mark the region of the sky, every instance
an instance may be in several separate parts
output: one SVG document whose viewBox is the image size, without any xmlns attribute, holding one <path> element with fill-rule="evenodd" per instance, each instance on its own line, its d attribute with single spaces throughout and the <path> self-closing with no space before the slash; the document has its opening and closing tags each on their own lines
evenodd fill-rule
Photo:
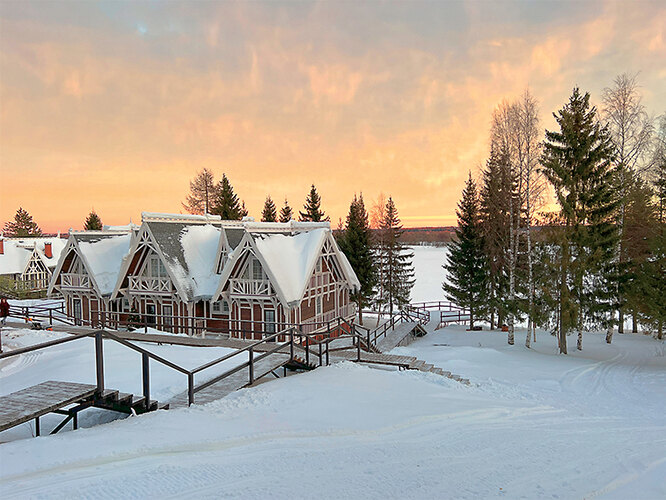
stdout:
<svg viewBox="0 0 666 500">
<path fill-rule="evenodd" d="M 258 219 L 267 194 L 280 206 L 286 197 L 294 209 L 301 209 L 311 183 L 315 184 L 334 225 L 346 214 L 354 193 L 362 193 L 368 206 L 382 193 L 393 196 L 405 227 L 455 224 L 455 207 L 469 170 L 476 176 L 487 155 L 491 112 L 503 100 L 517 99 L 527 87 L 540 102 L 543 129 L 555 127 L 552 113 L 563 106 L 575 85 L 591 93 L 593 102 L 599 104 L 601 92 L 620 73 L 638 74 L 644 105 L 654 116 L 666 112 L 666 2 L 431 1 L 223 2 L 141 1 L 137 2 L 1 1 L 0 6 L 0 223 L 11 219 L 19 206 L 29 211 L 45 232 L 80 228 L 93 207 L 107 225 L 139 221 L 142 211 L 179 213 L 191 179 L 202 167 L 209 167 L 219 180 L 225 172 L 252 215 Z"/>
</svg>

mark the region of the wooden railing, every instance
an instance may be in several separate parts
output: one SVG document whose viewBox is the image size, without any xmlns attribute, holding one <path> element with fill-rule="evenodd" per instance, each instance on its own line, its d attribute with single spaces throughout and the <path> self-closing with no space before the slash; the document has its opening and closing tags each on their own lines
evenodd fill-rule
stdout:
<svg viewBox="0 0 666 500">
<path fill-rule="evenodd" d="M 255 364 L 260 361 L 276 353 L 289 356 L 288 362 L 296 362 L 296 350 L 303 352 L 306 364 L 310 365 L 311 356 L 319 359 L 319 366 L 330 364 L 330 343 L 334 338 L 326 338 L 318 340 L 291 327 L 250 344 L 245 347 L 189 370 L 106 330 L 99 330 L 81 333 L 0 354 L 0 360 L 93 336 L 95 343 L 96 391 L 100 396 L 105 389 L 104 351 L 103 340 L 107 338 L 141 354 L 142 370 L 142 395 L 145 401 L 146 408 L 150 408 L 150 359 L 181 373 L 187 377 L 187 385 L 188 405 L 195 403 L 195 394 L 200 391 L 244 369 L 248 368 L 248 386 L 255 382 Z M 203 371 L 243 355 L 247 355 L 247 360 L 198 385 L 195 384 L 195 376 Z M 353 325 L 341 319 L 350 329 L 350 333 L 343 335 L 354 340 L 353 347 L 357 349 L 358 355 L 357 359 L 361 361 L 361 347 L 364 340 L 353 331 Z M 258 347 L 275 342 L 275 345 L 264 351 L 259 351 Z"/>
<path fill-rule="evenodd" d="M 250 296 L 263 295 L 271 295 L 271 284 L 269 280 L 236 279 L 230 279 L 231 293 L 235 295 L 246 295 Z"/>
<path fill-rule="evenodd" d="M 129 288 L 130 292 L 140 292 L 161 293 L 168 294 L 172 292 L 171 280 L 168 278 L 162 278 L 138 276 L 129 276 Z"/>
<path fill-rule="evenodd" d="M 61 273 L 61 285 L 62 287 L 78 289 L 87 289 L 91 288 L 91 283 L 89 275 L 84 275 L 72 273 Z"/>
</svg>

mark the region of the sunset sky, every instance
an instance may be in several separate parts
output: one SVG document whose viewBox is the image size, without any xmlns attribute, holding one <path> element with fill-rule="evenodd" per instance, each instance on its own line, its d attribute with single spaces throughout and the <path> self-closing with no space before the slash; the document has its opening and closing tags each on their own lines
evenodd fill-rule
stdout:
<svg viewBox="0 0 666 500">
<path fill-rule="evenodd" d="M 211 168 L 219 179 L 224 171 L 257 220 L 267 193 L 281 206 L 286 195 L 294 209 L 301 208 L 311 182 L 316 184 L 333 224 L 346 214 L 352 194 L 362 191 L 368 205 L 382 192 L 393 195 L 405 226 L 455 224 L 455 206 L 469 169 L 476 173 L 487 155 L 490 114 L 501 99 L 516 99 L 527 86 L 540 102 L 544 128 L 553 127 L 551 113 L 563 105 L 575 84 L 591 92 L 594 103 L 619 72 L 637 73 L 647 111 L 656 115 L 666 112 L 666 1 L 651 2 L 293 2 L 26 2 L 0 1 L 0 223 L 12 218 L 19 205 L 28 210 L 45 231 L 77 229 L 93 206 L 107 225 L 139 221 L 141 211 L 179 212 L 191 179 L 201 167 Z"/>
</svg>

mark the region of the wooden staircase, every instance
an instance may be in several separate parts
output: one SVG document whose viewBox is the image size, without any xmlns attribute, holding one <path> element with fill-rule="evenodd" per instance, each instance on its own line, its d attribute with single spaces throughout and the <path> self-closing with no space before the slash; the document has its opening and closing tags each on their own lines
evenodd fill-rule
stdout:
<svg viewBox="0 0 666 500">
<path fill-rule="evenodd" d="M 130 414 L 141 414 L 162 409 L 169 409 L 169 403 L 161 404 L 155 400 L 151 399 L 147 405 L 144 397 L 126 393 L 122 393 L 116 390 L 105 390 L 102 394 L 96 395 L 94 402 L 94 407 Z"/>
</svg>

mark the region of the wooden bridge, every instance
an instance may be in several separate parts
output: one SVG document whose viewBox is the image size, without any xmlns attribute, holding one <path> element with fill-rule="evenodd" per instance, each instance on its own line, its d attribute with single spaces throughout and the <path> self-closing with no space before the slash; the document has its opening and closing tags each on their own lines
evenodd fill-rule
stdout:
<svg viewBox="0 0 666 500">
<path fill-rule="evenodd" d="M 307 335 L 293 326 L 253 342 L 236 339 L 208 339 L 127 332 L 115 332 L 78 328 L 79 332 L 63 338 L 0 354 L 0 360 L 83 338 L 95 337 L 96 384 L 81 384 L 59 381 L 50 381 L 35 385 L 0 398 L 0 432 L 34 419 L 37 435 L 41 432 L 39 418 L 49 413 L 59 414 L 66 417 L 51 433 L 57 433 L 71 420 L 74 430 L 78 425 L 78 413 L 86 408 L 94 407 L 135 414 L 164 409 L 186 407 L 196 402 L 202 404 L 219 399 L 241 388 L 253 385 L 258 379 L 271 375 L 279 378 L 280 372 L 309 370 L 343 360 L 368 364 L 377 364 L 412 370 L 431 372 L 469 385 L 468 380 L 413 357 L 392 355 L 387 352 L 435 329 L 442 323 L 443 314 L 454 311 L 444 311 L 432 306 L 407 308 L 373 329 L 368 329 L 340 318 L 328 326 L 330 330 Z M 141 354 L 143 391 L 137 396 L 106 388 L 104 382 L 103 340 L 116 342 Z M 235 348 L 236 351 L 189 370 L 163 358 L 131 342 L 137 341 L 205 346 L 221 346 Z M 150 398 L 150 360 L 164 365 L 183 374 L 187 381 L 187 389 L 162 405 Z M 230 360 L 235 360 L 235 366 L 218 375 L 199 384 L 195 383 L 195 375 Z M 459 319 L 465 316 L 458 311 Z"/>
</svg>

